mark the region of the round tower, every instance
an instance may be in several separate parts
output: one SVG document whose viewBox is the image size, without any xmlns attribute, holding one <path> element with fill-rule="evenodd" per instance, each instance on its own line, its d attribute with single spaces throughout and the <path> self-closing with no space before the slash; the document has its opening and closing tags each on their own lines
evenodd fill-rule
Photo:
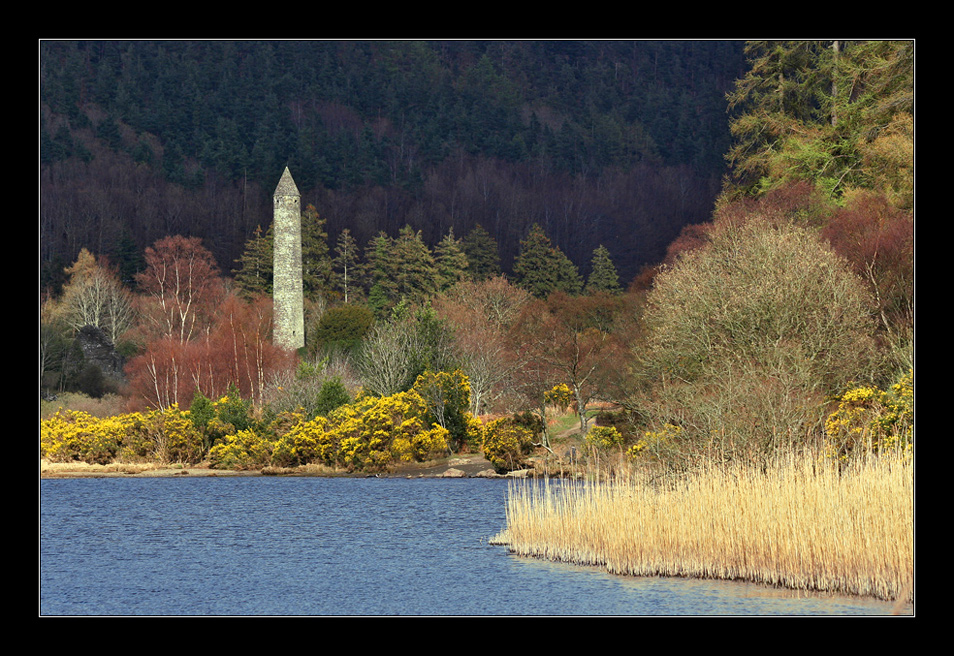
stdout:
<svg viewBox="0 0 954 656">
<path fill-rule="evenodd" d="M 295 350 L 304 346 L 304 316 L 301 235 L 301 201 L 299 191 L 287 166 L 274 192 L 273 201 L 274 220 L 273 227 L 274 251 L 273 270 L 273 292 L 274 314 L 273 341 L 286 349 Z"/>
</svg>

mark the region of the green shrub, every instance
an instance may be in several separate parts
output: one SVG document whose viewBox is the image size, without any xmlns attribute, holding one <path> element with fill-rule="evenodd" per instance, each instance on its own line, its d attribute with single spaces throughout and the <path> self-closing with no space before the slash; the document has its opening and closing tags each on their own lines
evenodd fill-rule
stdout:
<svg viewBox="0 0 954 656">
<path fill-rule="evenodd" d="M 316 414 L 324 416 L 336 409 L 351 402 L 351 398 L 347 390 L 340 377 L 336 376 L 328 380 L 324 381 L 317 396 L 315 407 Z"/>
<path fill-rule="evenodd" d="M 355 351 L 368 331 L 374 320 L 373 312 L 368 308 L 361 306 L 349 304 L 345 304 L 330 308 L 324 312 L 318 322 L 314 332 L 314 342 L 319 350 L 330 351 L 342 351 L 348 353 Z"/>
<path fill-rule="evenodd" d="M 468 428 L 467 416 L 470 403 L 470 388 L 469 379 L 459 369 L 452 372 L 436 372 L 426 371 L 418 376 L 412 389 L 420 395 L 426 405 L 428 422 L 437 424 L 446 429 L 449 434 L 453 449 L 457 450 L 466 441 Z"/>
</svg>

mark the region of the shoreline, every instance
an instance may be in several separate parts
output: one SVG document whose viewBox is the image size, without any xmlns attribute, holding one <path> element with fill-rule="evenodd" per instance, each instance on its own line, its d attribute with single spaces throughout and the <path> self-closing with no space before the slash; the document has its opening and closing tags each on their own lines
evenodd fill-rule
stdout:
<svg viewBox="0 0 954 656">
<path fill-rule="evenodd" d="M 505 479 L 526 477 L 529 471 L 521 470 L 507 474 L 497 474 L 490 463 L 481 455 L 465 454 L 427 463 L 402 464 L 387 472 L 358 472 L 336 471 L 323 467 L 305 466 L 290 468 L 279 468 L 269 467 L 258 470 L 229 470 L 211 469 L 205 462 L 192 465 L 123 464 L 95 465 L 80 462 L 56 463 L 40 460 L 40 479 L 92 478 L 247 477 L 277 476 L 288 477 L 367 478 L 496 478 Z"/>
</svg>

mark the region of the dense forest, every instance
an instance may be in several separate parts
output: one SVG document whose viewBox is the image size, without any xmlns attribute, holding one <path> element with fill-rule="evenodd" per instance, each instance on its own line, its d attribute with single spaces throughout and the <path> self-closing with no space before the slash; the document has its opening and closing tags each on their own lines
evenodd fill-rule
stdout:
<svg viewBox="0 0 954 656">
<path fill-rule="evenodd" d="M 41 42 L 40 196 L 41 390 L 119 397 L 133 414 L 100 425 L 80 414 L 59 413 L 43 431 L 43 454 L 55 460 L 142 458 L 203 459 L 238 467 L 324 463 L 332 468 L 381 469 L 396 459 L 425 459 L 447 449 L 480 448 L 500 468 L 516 466 L 531 444 L 549 449 L 548 408 L 575 409 L 580 434 L 670 466 L 687 466 L 701 458 L 746 458 L 810 444 L 845 458 L 857 446 L 910 447 L 913 436 L 914 304 L 914 43 L 910 41 L 536 42 Z M 271 194 L 287 165 L 302 193 L 306 347 L 293 354 L 271 342 Z M 120 380 L 109 378 L 87 350 L 94 332 L 124 358 Z M 590 430 L 595 403 L 606 409 Z"/>
<path fill-rule="evenodd" d="M 499 245 L 501 262 L 508 271 L 521 241 L 537 223 L 585 274 L 594 248 L 605 245 L 626 283 L 645 265 L 657 262 L 683 226 L 707 220 L 720 187 L 730 140 L 726 94 L 745 69 L 741 41 L 265 41 L 42 41 L 39 46 L 40 106 L 41 275 L 44 286 L 62 284 L 62 272 L 85 247 L 133 273 L 143 265 L 137 256 L 160 237 L 176 234 L 199 237 L 227 272 L 251 236 L 271 223 L 271 193 L 287 164 L 304 197 L 323 216 L 332 243 L 345 228 L 362 248 L 382 230 L 393 237 L 407 224 L 432 248 L 451 230 L 461 238 L 480 224 Z"/>
</svg>

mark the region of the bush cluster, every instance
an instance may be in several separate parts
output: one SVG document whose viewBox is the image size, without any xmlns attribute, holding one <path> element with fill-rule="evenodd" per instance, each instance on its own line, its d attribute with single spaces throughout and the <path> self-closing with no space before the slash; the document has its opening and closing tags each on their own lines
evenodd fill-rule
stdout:
<svg viewBox="0 0 954 656">
<path fill-rule="evenodd" d="M 163 463 L 196 463 L 201 461 L 205 452 L 202 435 L 192 422 L 188 412 L 173 406 L 166 409 L 143 413 L 132 413 L 100 419 L 81 411 L 61 410 L 41 423 L 41 456 L 53 462 L 85 462 L 91 464 L 107 464 L 116 460 L 127 462 L 153 461 Z"/>
<path fill-rule="evenodd" d="M 491 422 L 486 425 L 483 432 L 482 452 L 498 473 L 510 471 L 517 468 L 526 454 L 531 451 L 534 432 L 517 418 L 505 417 Z"/>
<path fill-rule="evenodd" d="M 872 386 L 852 386 L 839 397 L 837 409 L 828 417 L 825 426 L 828 454 L 843 461 L 850 457 L 852 453 L 860 450 L 866 453 L 896 450 L 907 452 L 913 447 L 914 394 L 913 387 L 913 370 L 908 370 L 887 392 Z"/>
<path fill-rule="evenodd" d="M 236 390 L 214 401 L 197 393 L 188 411 L 175 406 L 147 413 L 136 413 L 100 419 L 84 412 L 61 410 L 41 423 L 41 456 L 56 462 L 82 461 L 94 464 L 107 464 L 116 460 L 197 463 L 207 457 L 210 467 L 222 469 L 256 469 L 269 466 L 286 467 L 316 464 L 347 471 L 380 471 L 397 462 L 422 462 L 446 454 L 454 441 L 459 444 L 481 444 L 483 431 L 482 423 L 465 410 L 469 403 L 469 386 L 466 376 L 456 372 L 448 374 L 423 374 L 413 389 L 388 396 L 359 395 L 352 403 L 339 380 L 327 381 L 319 393 L 320 403 L 328 411 L 318 415 L 301 409 L 270 414 L 267 419 L 256 416 L 250 403 L 241 399 Z"/>
</svg>

